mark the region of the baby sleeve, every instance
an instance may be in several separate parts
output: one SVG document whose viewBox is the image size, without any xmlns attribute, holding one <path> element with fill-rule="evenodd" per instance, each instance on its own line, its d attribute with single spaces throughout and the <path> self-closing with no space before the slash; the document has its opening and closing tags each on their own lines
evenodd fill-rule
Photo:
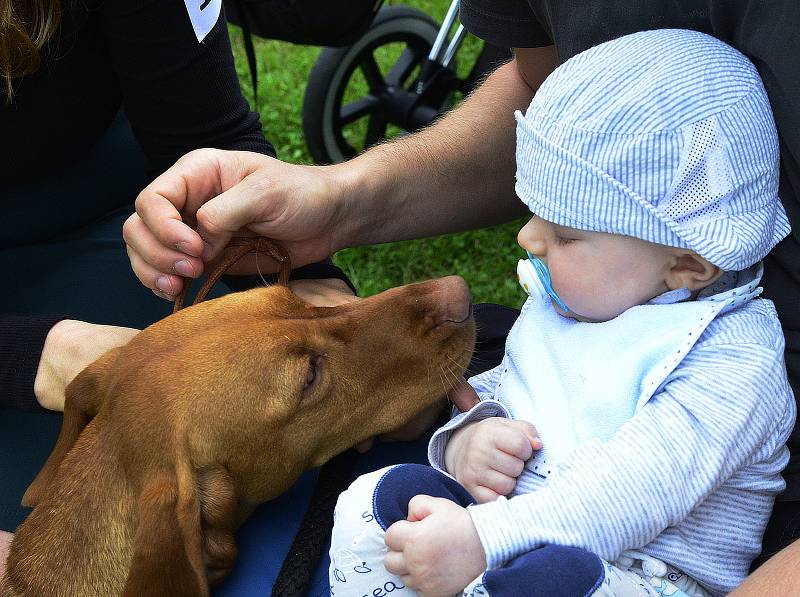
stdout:
<svg viewBox="0 0 800 597">
<path fill-rule="evenodd" d="M 469 424 L 491 417 L 512 418 L 504 405 L 494 399 L 494 393 L 500 376 L 505 367 L 505 359 L 496 367 L 471 378 L 467 381 L 475 390 L 481 400 L 473 408 L 463 414 L 454 409 L 454 415 L 449 422 L 437 430 L 431 438 L 428 449 L 428 456 L 430 464 L 436 469 L 446 474 L 450 474 L 446 471 L 444 456 L 448 441 L 455 431 Z"/>
</svg>

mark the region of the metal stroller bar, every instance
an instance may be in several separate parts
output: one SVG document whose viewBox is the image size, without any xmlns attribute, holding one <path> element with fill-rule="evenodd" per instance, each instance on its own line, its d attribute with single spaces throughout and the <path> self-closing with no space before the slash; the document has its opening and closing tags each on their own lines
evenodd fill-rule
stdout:
<svg viewBox="0 0 800 597">
<path fill-rule="evenodd" d="M 439 62 L 440 55 L 451 28 L 457 17 L 459 5 L 459 0 L 452 0 L 441 27 L 428 56 L 428 59 L 435 62 Z"/>
<path fill-rule="evenodd" d="M 463 25 L 459 25 L 457 30 L 446 51 L 441 63 L 443 67 L 448 68 L 452 62 L 456 53 L 467 33 Z"/>
</svg>

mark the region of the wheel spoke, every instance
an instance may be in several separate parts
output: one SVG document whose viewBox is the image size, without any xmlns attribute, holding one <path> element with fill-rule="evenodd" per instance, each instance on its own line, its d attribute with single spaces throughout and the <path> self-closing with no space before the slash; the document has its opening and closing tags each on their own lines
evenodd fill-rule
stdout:
<svg viewBox="0 0 800 597">
<path fill-rule="evenodd" d="M 391 69 L 386 78 L 387 85 L 401 86 L 405 86 L 406 80 L 414 69 L 422 63 L 425 57 L 419 50 L 408 46 L 402 53 Z"/>
<path fill-rule="evenodd" d="M 367 149 L 376 143 L 384 139 L 387 125 L 387 121 L 384 115 L 375 112 L 370 118 L 367 133 L 365 139 L 364 149 Z"/>
<path fill-rule="evenodd" d="M 339 116 L 339 121 L 344 125 L 351 123 L 373 112 L 380 101 L 372 95 L 356 100 L 346 105 L 342 106 Z"/>
<path fill-rule="evenodd" d="M 373 54 L 369 52 L 362 57 L 359 63 L 359 66 L 369 86 L 370 92 L 376 93 L 383 87 L 384 83 L 383 76 Z"/>
</svg>

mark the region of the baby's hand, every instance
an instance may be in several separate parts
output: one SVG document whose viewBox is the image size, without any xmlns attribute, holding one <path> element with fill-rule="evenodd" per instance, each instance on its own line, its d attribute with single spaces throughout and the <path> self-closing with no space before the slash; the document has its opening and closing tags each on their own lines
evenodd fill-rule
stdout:
<svg viewBox="0 0 800 597">
<path fill-rule="evenodd" d="M 418 495 L 409 500 L 407 521 L 397 521 L 387 529 L 384 539 L 389 550 L 383 562 L 387 571 L 398 576 L 407 587 L 415 590 L 423 597 L 448 597 L 461 592 L 469 583 L 486 569 L 485 554 L 478 533 L 466 508 L 446 499 L 424 495 Z"/>
<path fill-rule="evenodd" d="M 496 417 L 492 417 L 470 424 L 455 432 L 448 443 L 445 453 L 445 467 L 470 493 L 480 503 L 494 501 L 499 495 L 508 495 L 514 488 L 518 477 L 524 469 L 525 463 L 542 444 L 533 425 L 525 421 L 517 421 Z"/>
</svg>

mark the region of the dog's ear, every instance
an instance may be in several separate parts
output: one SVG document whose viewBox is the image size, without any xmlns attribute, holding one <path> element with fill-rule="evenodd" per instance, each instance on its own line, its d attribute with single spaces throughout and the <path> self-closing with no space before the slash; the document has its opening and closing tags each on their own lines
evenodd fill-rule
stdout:
<svg viewBox="0 0 800 597">
<path fill-rule="evenodd" d="M 138 526 L 135 532 L 133 556 L 123 592 L 121 597 L 207 597 L 209 592 L 202 549 L 200 513 L 196 492 L 193 483 L 185 482 L 186 488 L 179 488 L 178 480 L 173 476 L 165 474 L 154 475 L 146 482 L 137 504 Z"/>
<path fill-rule="evenodd" d="M 119 352 L 119 348 L 115 348 L 106 353 L 83 370 L 66 388 L 63 422 L 57 441 L 53 450 L 41 470 L 26 491 L 22 499 L 22 506 L 34 507 L 42 500 L 63 459 L 73 446 L 82 431 L 98 412 L 105 396 L 106 377 Z"/>
</svg>

